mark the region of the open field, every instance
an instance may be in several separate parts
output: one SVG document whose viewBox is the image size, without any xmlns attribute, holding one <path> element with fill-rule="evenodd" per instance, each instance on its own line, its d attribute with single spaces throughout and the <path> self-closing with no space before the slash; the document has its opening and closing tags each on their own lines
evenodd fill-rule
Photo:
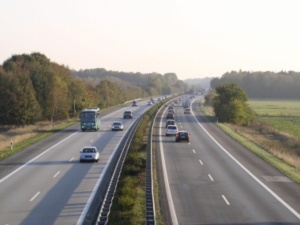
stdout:
<svg viewBox="0 0 300 225">
<path fill-rule="evenodd" d="M 281 116 L 291 116 L 300 117 L 300 100 L 298 101 L 284 100 L 256 100 L 252 99 L 248 101 L 249 105 L 253 108 L 258 115 Z"/>
<path fill-rule="evenodd" d="M 250 100 L 248 103 L 259 116 L 258 119 L 259 121 L 272 126 L 277 130 L 290 134 L 296 138 L 300 138 L 300 101 L 280 100 Z"/>
</svg>

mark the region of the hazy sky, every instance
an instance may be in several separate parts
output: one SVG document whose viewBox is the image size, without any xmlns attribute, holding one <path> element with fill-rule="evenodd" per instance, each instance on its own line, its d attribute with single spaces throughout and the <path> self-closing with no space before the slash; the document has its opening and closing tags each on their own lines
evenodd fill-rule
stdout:
<svg viewBox="0 0 300 225">
<path fill-rule="evenodd" d="M 82 69 L 101 68 L 117 71 L 150 73 L 155 72 L 163 74 L 170 72 L 176 73 L 179 79 L 219 76 L 232 70 L 261 71 L 287 71 L 292 70 L 300 72 L 300 0 L 159 0 L 0 0 L 0 64 L 15 54 L 38 52 L 46 55 L 50 60 L 76 70 Z"/>
</svg>

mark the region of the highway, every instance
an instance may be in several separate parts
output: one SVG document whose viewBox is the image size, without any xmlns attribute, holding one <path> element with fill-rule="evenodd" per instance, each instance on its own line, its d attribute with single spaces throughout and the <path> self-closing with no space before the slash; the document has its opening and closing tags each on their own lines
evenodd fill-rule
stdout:
<svg viewBox="0 0 300 225">
<path fill-rule="evenodd" d="M 260 225 L 268 224 L 285 225 L 293 225 L 300 224 L 300 186 L 274 168 L 234 141 L 220 130 L 216 125 L 210 122 L 195 108 L 193 103 L 193 114 L 183 114 L 183 107 L 176 107 L 175 119 L 179 130 L 187 130 L 191 135 L 190 143 L 184 142 L 176 143 L 174 137 L 165 137 L 165 114 L 161 117 L 159 138 L 160 142 L 160 155 L 162 163 L 160 174 L 164 174 L 164 184 L 169 207 L 170 220 L 168 224 L 178 225 L 194 225 L 198 224 L 209 225 L 218 224 L 227 225 L 231 224 Z"/>
<path fill-rule="evenodd" d="M 52 225 L 81 224 L 88 208 L 96 188 L 99 184 L 111 157 L 126 131 L 137 117 L 146 111 L 150 107 L 144 102 L 140 102 L 138 107 L 123 107 L 101 118 L 101 128 L 99 132 L 80 132 L 79 123 L 66 130 L 57 133 L 35 144 L 11 157 L 1 161 L 0 166 L 0 225 Z M 95 145 L 101 153 L 100 159 L 98 163 L 79 163 L 79 152 L 82 146 Z M 124 131 L 111 131 L 111 125 L 114 120 L 121 120 L 124 125 Z M 123 110 L 133 110 L 134 119 L 123 119 Z"/>
</svg>

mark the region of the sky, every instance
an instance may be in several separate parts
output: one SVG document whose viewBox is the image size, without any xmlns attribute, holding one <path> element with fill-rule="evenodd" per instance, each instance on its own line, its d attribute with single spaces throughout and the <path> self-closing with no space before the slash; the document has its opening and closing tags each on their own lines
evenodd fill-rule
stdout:
<svg viewBox="0 0 300 225">
<path fill-rule="evenodd" d="M 176 73 L 178 79 L 184 80 L 190 78 L 221 77 L 224 73 L 232 71 L 292 71 L 300 72 L 300 0 L 126 0 L 0 0 L 0 64 L 14 55 L 29 54 L 36 52 L 42 53 L 53 62 L 63 65 L 75 70 L 101 68 L 114 71 L 150 73 Z"/>
</svg>

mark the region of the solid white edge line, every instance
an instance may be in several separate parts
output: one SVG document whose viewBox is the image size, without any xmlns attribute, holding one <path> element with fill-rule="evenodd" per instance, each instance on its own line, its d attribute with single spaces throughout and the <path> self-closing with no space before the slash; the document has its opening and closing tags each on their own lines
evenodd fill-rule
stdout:
<svg viewBox="0 0 300 225">
<path fill-rule="evenodd" d="M 219 146 L 221 150 L 222 150 L 236 163 L 248 174 L 259 184 L 266 190 L 283 205 L 292 213 L 299 219 L 300 219 L 300 214 L 282 199 L 274 192 L 261 181 L 253 174 L 243 165 L 234 157 L 216 140 L 212 137 L 209 133 L 199 122 L 196 118 L 192 110 L 192 114 L 195 120 L 198 124 L 209 137 Z"/>
<path fill-rule="evenodd" d="M 51 150 L 63 142 L 79 132 L 80 131 L 78 131 L 74 133 L 57 143 L 43 152 L 27 162 L 9 174 L 1 179 L 0 182 L 1 183 L 6 180 L 10 177 L 12 176 L 19 171 L 24 168 L 31 163 L 37 159 Z"/>
<path fill-rule="evenodd" d="M 165 186 L 166 192 L 169 205 L 170 213 L 171 215 L 172 225 L 179 225 L 174 205 L 170 188 L 170 186 L 167 173 L 166 165 L 165 163 L 164 150 L 161 139 L 161 129 L 159 129 L 159 140 L 160 150 L 162 162 L 163 178 L 164 176 Z M 161 117 L 160 124 L 161 126 L 163 117 Z M 164 111 L 165 112 L 167 109 L 164 110 Z"/>
</svg>

